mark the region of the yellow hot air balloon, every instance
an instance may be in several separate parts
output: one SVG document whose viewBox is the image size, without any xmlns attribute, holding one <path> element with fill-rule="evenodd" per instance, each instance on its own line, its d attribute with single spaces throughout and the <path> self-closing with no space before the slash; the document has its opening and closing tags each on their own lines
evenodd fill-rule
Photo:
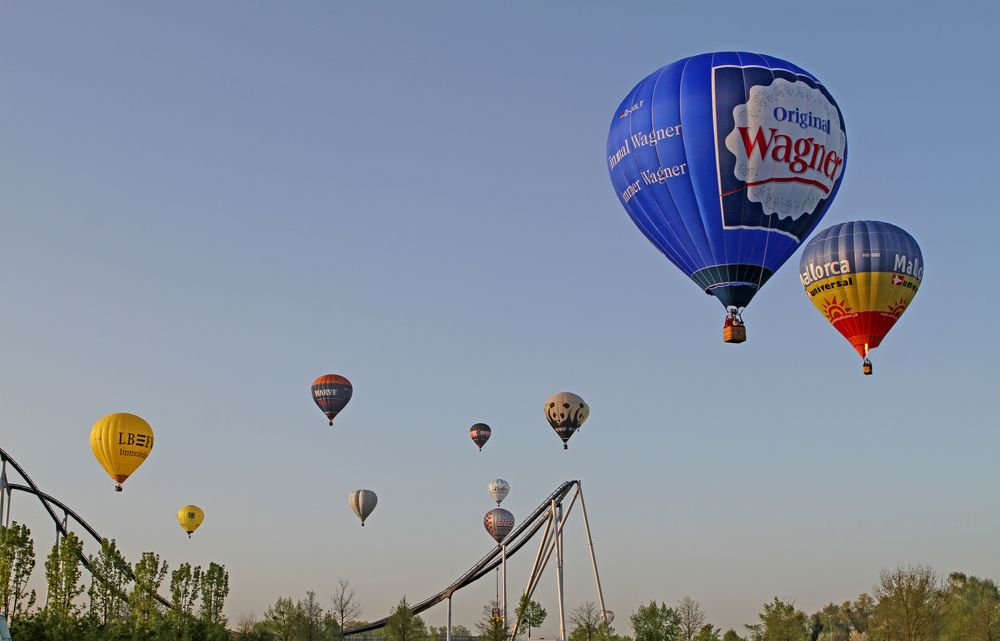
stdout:
<svg viewBox="0 0 1000 641">
<path fill-rule="evenodd" d="M 152 449 L 154 440 L 153 430 L 147 422 L 140 417 L 127 413 L 114 413 L 106 416 L 95 423 L 90 433 L 90 444 L 95 457 L 112 479 L 116 482 L 115 491 L 122 492 L 122 483 L 145 461 Z"/>
<path fill-rule="evenodd" d="M 195 505 L 188 504 L 178 510 L 177 517 L 180 525 L 190 538 L 192 533 L 201 525 L 204 519 L 204 513 L 202 509 Z"/>
</svg>

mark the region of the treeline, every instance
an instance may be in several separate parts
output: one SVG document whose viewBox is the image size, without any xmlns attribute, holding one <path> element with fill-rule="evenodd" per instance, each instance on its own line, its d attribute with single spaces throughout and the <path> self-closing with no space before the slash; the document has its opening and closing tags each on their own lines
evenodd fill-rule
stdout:
<svg viewBox="0 0 1000 641">
<path fill-rule="evenodd" d="M 0 611 L 6 616 L 14 638 L 20 641 L 220 641 L 231 639 L 222 611 L 229 589 L 229 578 L 224 566 L 211 562 L 207 569 L 183 563 L 173 570 L 153 552 L 145 552 L 134 565 L 125 560 L 114 540 L 102 540 L 99 553 L 87 557 L 92 572 L 87 583 L 81 561 L 82 542 L 73 532 L 59 539 L 43 563 L 47 589 L 42 599 L 27 586 L 36 566 L 34 543 L 29 528 L 15 522 L 9 527 L 0 527 Z M 156 597 L 169 578 L 170 607 L 163 606 Z"/>
<path fill-rule="evenodd" d="M 654 601 L 639 606 L 627 619 L 632 635 L 618 634 L 613 625 L 605 622 L 599 607 L 590 601 L 573 608 L 567 615 L 567 641 L 1000 641 L 1000 591 L 993 581 L 955 572 L 944 579 L 926 566 L 912 566 L 882 572 L 870 596 L 867 592 L 852 600 L 830 604 L 809 615 L 790 601 L 776 597 L 763 605 L 755 623 L 745 625 L 739 630 L 724 631 L 710 622 L 703 606 L 687 596 L 672 606 Z M 362 610 L 348 582 L 341 581 L 329 611 L 324 611 L 311 591 L 301 600 L 281 599 L 268 609 L 260 622 L 249 618 L 234 636 L 241 641 L 336 641 L 343 638 L 339 633 L 365 623 L 357 620 Z M 409 612 L 410 605 L 405 597 L 396 605 L 384 629 L 363 635 L 358 641 L 444 641 L 446 629 L 426 626 L 422 618 Z M 474 627 L 479 641 L 506 641 L 512 631 L 504 625 L 499 603 L 492 601 L 483 606 L 481 618 Z M 520 614 L 519 640 L 532 635 L 549 617 L 544 607 L 527 597 L 510 612 L 509 623 L 512 627 Z M 471 632 L 463 626 L 453 626 L 452 639 L 468 640 Z"/>
<path fill-rule="evenodd" d="M 569 620 L 573 625 L 568 641 L 1000 641 L 1000 591 L 992 580 L 956 573 L 943 578 L 930 568 L 920 565 L 883 571 L 871 595 L 864 593 L 852 601 L 829 604 L 819 611 L 809 614 L 797 608 L 794 603 L 777 597 L 763 606 L 756 623 L 745 625 L 740 632 L 731 629 L 725 632 L 708 622 L 704 609 L 687 596 L 674 607 L 654 601 L 640 607 L 630 616 L 633 637 L 616 634 L 613 627 L 602 623 L 597 608 L 590 602 L 573 610 Z"/>
</svg>

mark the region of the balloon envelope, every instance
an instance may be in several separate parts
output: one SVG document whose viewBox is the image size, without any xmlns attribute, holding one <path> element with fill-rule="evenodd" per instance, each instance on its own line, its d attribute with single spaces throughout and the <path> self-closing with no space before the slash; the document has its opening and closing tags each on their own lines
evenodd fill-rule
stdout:
<svg viewBox="0 0 1000 641">
<path fill-rule="evenodd" d="M 515 523 L 514 517 L 512 513 L 503 508 L 497 507 L 487 512 L 484 518 L 484 527 L 490 535 L 499 544 L 504 540 L 514 527 Z"/>
<path fill-rule="evenodd" d="M 589 407 L 580 396 L 569 392 L 560 392 L 549 397 L 545 403 L 545 415 L 550 425 L 561 439 L 566 450 L 569 438 L 579 429 L 589 416 Z"/>
<path fill-rule="evenodd" d="M 612 118 L 607 147 L 608 168 L 613 186 L 629 216 L 650 242 L 707 293 L 718 298 L 726 308 L 743 308 L 821 220 L 840 187 L 846 162 L 847 142 L 843 118 L 835 99 L 815 77 L 794 64 L 770 56 L 741 52 L 714 52 L 681 59 L 650 74 L 627 95 Z"/>
<path fill-rule="evenodd" d="M 339 375 L 330 374 L 318 377 L 313 383 L 311 388 L 312 396 L 315 402 L 327 417 L 330 425 L 339 412 L 343 410 L 351 399 L 353 392 L 353 387 L 348 379 Z"/>
<path fill-rule="evenodd" d="M 489 494 L 494 501 L 499 505 L 509 493 L 510 486 L 504 479 L 496 479 L 489 482 L 487 489 Z"/>
<path fill-rule="evenodd" d="M 365 520 L 371 515 L 377 504 L 377 496 L 373 491 L 365 489 L 359 489 L 351 493 L 348 498 L 349 505 L 353 511 L 361 521 L 361 525 L 364 526 Z"/>
<path fill-rule="evenodd" d="M 102 418 L 93 425 L 90 436 L 91 449 L 98 461 L 111 478 L 116 482 L 115 491 L 121 491 L 124 482 L 147 458 L 152 449 L 154 439 L 153 430 L 146 421 L 135 415 L 127 413 L 113 413 Z"/>
<path fill-rule="evenodd" d="M 486 423 L 476 423 L 470 429 L 470 436 L 481 452 L 482 448 L 491 437 L 491 429 Z"/>
<path fill-rule="evenodd" d="M 204 519 L 204 513 L 202 509 L 195 505 L 188 504 L 179 509 L 177 515 L 178 521 L 182 529 L 186 532 L 190 538 L 192 533 L 201 525 Z"/>
<path fill-rule="evenodd" d="M 800 280 L 808 296 L 819 311 L 852 345 L 863 359 L 879 344 L 911 303 L 922 281 L 924 266 L 921 250 L 911 235 L 895 225 L 876 221 L 858 221 L 835 225 L 819 232 L 805 247 L 800 262 Z"/>
</svg>

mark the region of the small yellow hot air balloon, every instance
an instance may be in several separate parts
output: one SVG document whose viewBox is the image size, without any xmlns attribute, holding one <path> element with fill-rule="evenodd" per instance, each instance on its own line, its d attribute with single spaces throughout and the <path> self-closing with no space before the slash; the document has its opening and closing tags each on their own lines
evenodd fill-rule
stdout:
<svg viewBox="0 0 1000 641">
<path fill-rule="evenodd" d="M 195 505 L 188 504 L 179 509 L 177 515 L 179 524 L 185 532 L 187 532 L 189 538 L 191 538 L 192 533 L 201 525 L 204 519 L 204 513 L 202 509 Z"/>
<path fill-rule="evenodd" d="M 145 461 L 152 449 L 154 440 L 153 430 L 147 422 L 140 417 L 127 413 L 114 413 L 106 416 L 95 423 L 90 433 L 90 444 L 94 455 L 111 478 L 116 482 L 115 491 L 122 492 L 122 483 Z"/>
</svg>

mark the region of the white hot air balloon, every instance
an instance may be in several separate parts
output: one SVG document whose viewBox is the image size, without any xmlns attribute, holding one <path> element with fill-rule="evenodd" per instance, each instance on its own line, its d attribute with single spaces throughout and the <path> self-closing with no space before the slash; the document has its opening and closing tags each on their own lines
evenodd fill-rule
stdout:
<svg viewBox="0 0 1000 641">
<path fill-rule="evenodd" d="M 510 487 L 509 483 L 502 479 L 496 479 L 489 482 L 487 489 L 490 495 L 497 504 L 499 506 L 509 493 Z"/>
<path fill-rule="evenodd" d="M 349 505 L 354 513 L 358 516 L 361 521 L 361 525 L 364 526 L 366 518 L 372 513 L 377 504 L 377 496 L 373 491 L 365 489 L 359 489 L 351 493 L 348 498 Z"/>
</svg>

